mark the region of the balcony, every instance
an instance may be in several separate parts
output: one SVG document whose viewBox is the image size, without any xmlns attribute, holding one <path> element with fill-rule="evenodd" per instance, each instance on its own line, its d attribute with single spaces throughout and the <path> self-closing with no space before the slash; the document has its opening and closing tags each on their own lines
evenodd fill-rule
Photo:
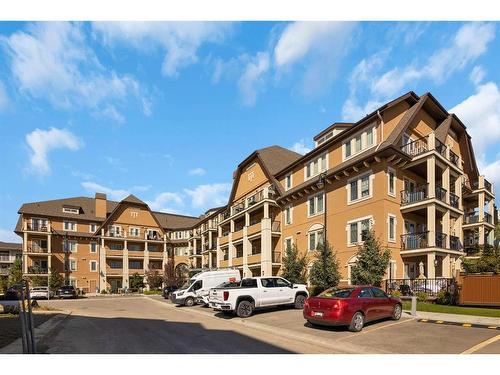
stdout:
<svg viewBox="0 0 500 375">
<path fill-rule="evenodd" d="M 455 208 L 459 209 L 459 197 L 455 194 L 450 192 L 449 194 L 450 200 L 450 205 Z"/>
<path fill-rule="evenodd" d="M 223 234 L 219 239 L 219 243 L 221 246 L 228 243 L 229 241 L 229 239 L 228 234 L 224 234 L 223 232 Z"/>
<path fill-rule="evenodd" d="M 120 266 L 120 268 L 110 267 L 109 266 L 106 268 L 106 272 L 107 276 L 122 276 L 123 272 L 123 270 Z"/>
<path fill-rule="evenodd" d="M 451 250 L 460 251 L 461 249 L 460 241 L 459 237 L 450 235 L 450 248 Z"/>
<path fill-rule="evenodd" d="M 257 254 L 253 254 L 248 256 L 247 260 L 248 264 L 253 264 L 260 263 L 261 261 L 261 254 L 259 253 Z"/>
<path fill-rule="evenodd" d="M 479 213 L 474 213 L 472 214 L 464 215 L 464 220 L 463 224 L 465 225 L 476 224 L 480 223 L 479 217 Z M 486 223 L 493 225 L 492 215 L 486 212 L 485 211 L 483 222 Z"/>
<path fill-rule="evenodd" d="M 26 225 L 26 230 L 30 231 L 39 232 L 48 232 L 50 227 L 50 224 L 48 223 L 43 224 L 39 223 L 27 222 Z"/>
<path fill-rule="evenodd" d="M 28 269 L 28 274 L 42 275 L 47 274 L 48 274 L 48 268 L 46 267 L 33 266 L 29 266 Z"/>
<path fill-rule="evenodd" d="M 439 186 L 436 186 L 435 191 L 435 195 L 436 199 L 437 199 L 445 203 L 446 203 L 446 198 L 447 190 Z"/>
<path fill-rule="evenodd" d="M 447 146 L 439 140 L 437 139 L 435 139 L 435 148 L 436 152 L 438 152 L 442 157 L 446 158 L 446 152 Z"/>
<path fill-rule="evenodd" d="M 452 151 L 450 149 L 450 152 L 449 159 L 451 163 L 458 167 L 460 167 L 460 161 L 459 156 Z"/>
<path fill-rule="evenodd" d="M 241 212 L 245 209 L 245 207 L 243 203 L 238 203 L 231 207 L 231 215 L 235 215 Z"/>
<path fill-rule="evenodd" d="M 106 237 L 119 238 L 126 238 L 126 236 L 124 232 L 106 231 L 105 234 Z"/>
<path fill-rule="evenodd" d="M 408 143 L 402 146 L 401 149 L 402 151 L 412 157 L 415 157 L 424 153 L 428 151 L 427 137 L 424 137 Z"/>
<path fill-rule="evenodd" d="M 484 188 L 491 193 L 493 193 L 492 188 L 492 186 L 490 182 L 488 182 L 485 178 L 484 181 Z"/>
<path fill-rule="evenodd" d="M 272 254 L 272 262 L 275 263 L 281 263 L 282 261 L 281 252 L 274 251 Z"/>
<path fill-rule="evenodd" d="M 48 254 L 48 248 L 39 246 L 40 245 L 30 245 L 32 246 L 28 246 L 27 251 L 29 253 L 44 254 Z"/>
<path fill-rule="evenodd" d="M 429 231 L 425 231 L 427 232 L 413 233 L 401 235 L 401 251 L 412 250 L 425 249 L 429 248 Z M 440 248 L 446 248 L 446 234 L 438 232 L 435 235 L 435 247 Z"/>
<path fill-rule="evenodd" d="M 401 205 L 407 205 L 423 201 L 427 199 L 428 199 L 428 184 L 424 184 L 426 185 L 421 185 L 416 187 L 415 189 L 411 191 L 405 190 L 401 191 Z"/>
<path fill-rule="evenodd" d="M 261 224 L 260 221 L 259 221 L 255 223 L 250 225 L 247 230 L 247 235 L 250 236 L 260 232 L 261 228 Z"/>
</svg>

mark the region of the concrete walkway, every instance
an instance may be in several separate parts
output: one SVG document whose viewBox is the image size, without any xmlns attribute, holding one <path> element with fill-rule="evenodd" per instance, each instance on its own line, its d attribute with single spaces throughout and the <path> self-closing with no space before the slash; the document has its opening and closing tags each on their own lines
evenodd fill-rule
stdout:
<svg viewBox="0 0 500 375">
<path fill-rule="evenodd" d="M 460 323 L 467 324 L 474 324 L 500 327 L 500 318 L 485 317 L 468 315 L 454 314 L 439 313 L 425 312 L 417 311 L 415 318 L 420 319 L 426 319 L 439 321 Z M 404 311 L 403 316 L 408 317 L 415 317 L 410 314 Z"/>
</svg>

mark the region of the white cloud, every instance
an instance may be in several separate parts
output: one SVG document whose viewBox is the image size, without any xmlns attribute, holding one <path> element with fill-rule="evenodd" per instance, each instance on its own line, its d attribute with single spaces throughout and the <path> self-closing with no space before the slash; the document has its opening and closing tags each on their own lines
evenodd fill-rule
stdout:
<svg viewBox="0 0 500 375">
<path fill-rule="evenodd" d="M 306 144 L 307 141 L 305 139 L 301 139 L 300 141 L 294 143 L 289 149 L 300 154 L 305 154 L 311 151 L 313 149 L 307 145 Z"/>
<path fill-rule="evenodd" d="M 131 194 L 131 190 L 121 189 L 113 189 L 96 183 L 94 182 L 86 181 L 81 183 L 81 186 L 86 190 L 92 193 L 100 192 L 106 194 L 110 198 L 117 201 L 121 200 Z"/>
<path fill-rule="evenodd" d="M 482 160 L 490 144 L 496 147 L 500 142 L 500 92 L 498 87 L 494 82 L 489 82 L 477 87 L 475 93 L 448 111 L 456 114 L 464 123 L 467 127 L 468 131 L 472 138 L 476 155 Z"/>
<path fill-rule="evenodd" d="M 148 201 L 146 202 L 152 210 L 164 212 L 176 213 L 179 212 L 177 209 L 167 206 L 172 203 L 176 205 L 183 205 L 183 199 L 180 193 L 167 192 L 163 192 L 157 195 L 153 201 Z"/>
<path fill-rule="evenodd" d="M 231 188 L 231 184 L 225 183 L 216 183 L 212 184 L 208 184 L 200 185 L 193 189 L 184 189 L 184 191 L 192 200 L 192 206 L 195 208 L 202 208 L 207 209 L 211 207 L 223 205 L 227 203 L 228 198 Z"/>
<path fill-rule="evenodd" d="M 171 77 L 177 76 L 181 68 L 188 66 L 197 62 L 198 58 L 197 54 L 200 47 L 206 43 L 220 43 L 231 29 L 231 24 L 222 22 L 95 22 L 91 25 L 95 33 L 101 36 L 107 45 L 113 45 L 118 43 L 127 44 L 139 50 L 146 52 L 152 49 L 159 48 L 165 51 L 161 70 L 164 75 Z"/>
<path fill-rule="evenodd" d="M 132 77 L 128 75 L 120 75 L 113 71 L 107 72 L 87 43 L 84 29 L 82 24 L 65 22 L 42 22 L 29 25 L 25 31 L 18 31 L 7 37 L 1 37 L 1 41 L 11 59 L 11 70 L 14 77 L 18 82 L 20 90 L 36 98 L 46 99 L 56 107 L 64 109 L 81 108 L 91 108 L 100 111 L 104 107 L 105 114 L 112 115 L 109 108 L 110 101 L 124 102 L 130 95 L 138 97 L 142 96 L 139 83 Z M 120 116 L 115 114 L 114 118 L 120 120 Z"/>
<path fill-rule="evenodd" d="M 195 168 L 188 171 L 188 174 L 192 176 L 201 176 L 206 174 L 206 173 L 205 169 L 201 168 Z"/>
<path fill-rule="evenodd" d="M 495 193 L 496 195 L 500 194 L 500 160 L 495 160 L 494 162 L 488 163 L 479 162 L 478 167 L 481 175 L 482 173 L 488 181 L 494 183 Z"/>
<path fill-rule="evenodd" d="M 351 41 L 356 24 L 351 22 L 294 22 L 287 25 L 279 37 L 274 50 L 274 63 L 278 70 L 282 71 L 290 68 L 307 58 L 307 62 L 301 64 L 304 70 L 304 74 L 299 82 L 302 92 L 308 95 L 314 95 L 329 88 L 336 76 L 338 65 L 347 51 Z"/>
<path fill-rule="evenodd" d="M 5 87 L 2 81 L 0 81 L 0 110 L 6 108 L 9 102 L 9 101 Z"/>
<path fill-rule="evenodd" d="M 473 84 L 477 86 L 482 82 L 486 74 L 486 73 L 482 67 L 480 66 L 474 66 L 474 67 L 469 76 L 470 79 Z"/>
<path fill-rule="evenodd" d="M 30 149 L 30 161 L 31 169 L 35 172 L 42 175 L 50 172 L 50 168 L 48 160 L 48 155 L 52 150 L 59 149 L 68 149 L 72 151 L 75 151 L 83 147 L 83 142 L 71 132 L 65 129 L 52 128 L 48 130 L 37 129 L 26 135 L 26 142 Z"/>
<path fill-rule="evenodd" d="M 343 113 L 344 120 L 358 120 L 360 114 L 365 114 L 376 108 L 377 104 L 402 93 L 409 85 L 414 86 L 419 80 L 426 79 L 438 84 L 442 83 L 454 73 L 463 69 L 487 51 L 488 46 L 495 36 L 495 25 L 492 23 L 472 22 L 463 25 L 444 47 L 435 51 L 425 62 L 421 63 L 414 61 L 403 67 L 395 67 L 383 73 L 378 73 L 388 59 L 388 53 L 382 54 L 378 53 L 367 59 L 362 60 L 352 71 L 350 81 L 350 93 L 344 104 Z M 366 91 L 371 100 L 364 105 L 359 105 L 357 96 L 362 89 Z M 476 70 L 474 80 L 482 79 L 480 71 Z"/>
<path fill-rule="evenodd" d="M 243 102 L 246 106 L 251 106 L 255 104 L 257 95 L 257 91 L 263 86 L 263 80 L 262 76 L 269 70 L 269 54 L 265 52 L 258 52 L 257 55 L 248 62 L 238 82 L 239 89 L 242 96 Z"/>
<path fill-rule="evenodd" d="M 102 111 L 102 115 L 122 124 L 125 123 L 125 119 L 123 115 L 118 111 L 114 105 L 112 105 L 108 104 Z"/>
<path fill-rule="evenodd" d="M 1 228 L 0 229 L 0 241 L 6 242 L 17 243 L 21 243 L 21 237 L 20 237 L 16 234 L 13 231 L 13 229 L 9 230 Z"/>
</svg>

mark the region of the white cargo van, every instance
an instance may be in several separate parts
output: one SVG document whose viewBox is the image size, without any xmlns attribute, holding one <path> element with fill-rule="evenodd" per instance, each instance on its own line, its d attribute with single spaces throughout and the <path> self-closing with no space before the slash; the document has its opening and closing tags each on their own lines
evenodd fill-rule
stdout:
<svg viewBox="0 0 500 375">
<path fill-rule="evenodd" d="M 238 282 L 241 280 L 240 273 L 237 269 L 222 269 L 224 270 L 208 271 L 201 272 L 195 275 L 181 288 L 172 293 L 171 298 L 172 302 L 179 305 L 192 306 L 196 303 L 208 304 L 208 298 L 210 289 L 215 287 L 225 282 Z"/>
</svg>

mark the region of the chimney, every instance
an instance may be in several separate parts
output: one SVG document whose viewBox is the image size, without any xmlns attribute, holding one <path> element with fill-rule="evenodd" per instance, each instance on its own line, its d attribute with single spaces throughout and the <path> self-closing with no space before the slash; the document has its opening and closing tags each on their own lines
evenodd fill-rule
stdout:
<svg viewBox="0 0 500 375">
<path fill-rule="evenodd" d="M 107 205 L 107 199 L 106 194 L 100 193 L 96 193 L 95 196 L 95 216 L 99 218 L 106 218 L 107 208 L 106 203 Z"/>
</svg>

